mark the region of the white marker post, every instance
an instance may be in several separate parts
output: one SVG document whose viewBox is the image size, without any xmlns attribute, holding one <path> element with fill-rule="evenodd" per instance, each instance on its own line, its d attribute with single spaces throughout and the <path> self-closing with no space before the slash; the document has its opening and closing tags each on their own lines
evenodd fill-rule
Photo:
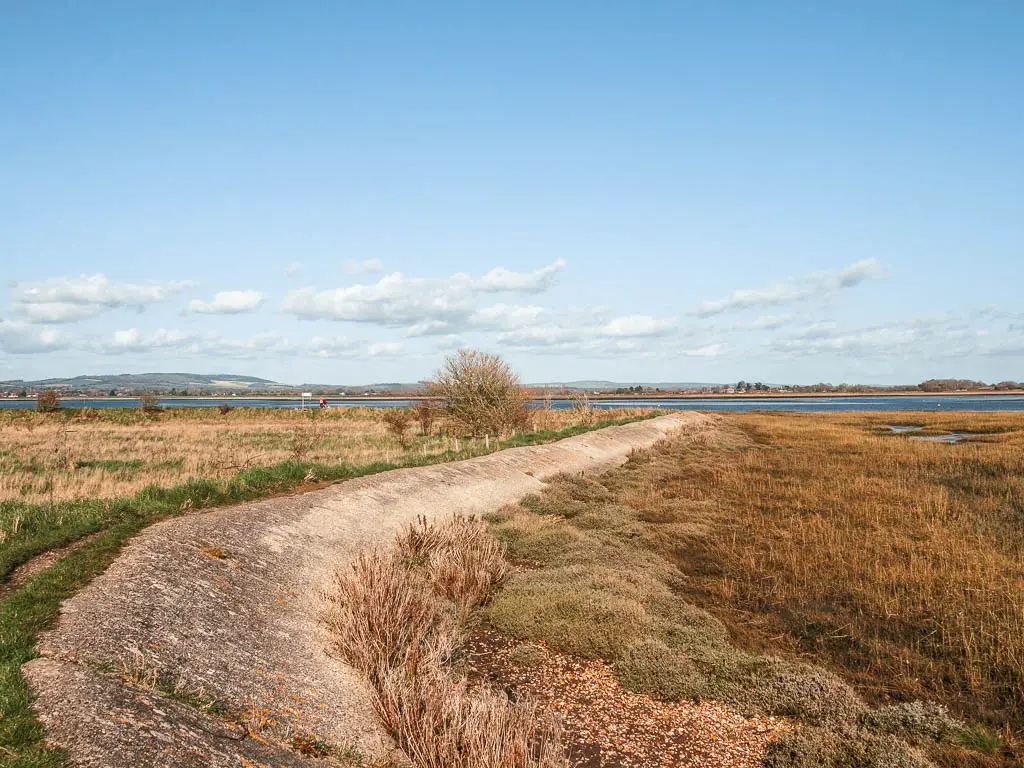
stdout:
<svg viewBox="0 0 1024 768">
<path fill-rule="evenodd" d="M 306 398 L 311 398 L 313 393 L 309 392 L 304 392 L 301 394 L 302 398 L 302 402 L 301 407 L 304 411 Z"/>
</svg>

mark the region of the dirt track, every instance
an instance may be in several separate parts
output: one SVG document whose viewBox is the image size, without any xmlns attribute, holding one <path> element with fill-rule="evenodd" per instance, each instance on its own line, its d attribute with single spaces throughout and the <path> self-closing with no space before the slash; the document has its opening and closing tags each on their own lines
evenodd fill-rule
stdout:
<svg viewBox="0 0 1024 768">
<path fill-rule="evenodd" d="M 396 471 L 354 480 L 311 493 L 217 510 L 157 524 L 138 536 L 105 574 L 65 604 L 57 628 L 40 638 L 40 657 L 22 668 L 38 697 L 36 706 L 51 742 L 67 749 L 79 766 L 322 766 L 287 746 L 295 733 L 311 734 L 329 743 L 354 747 L 366 761 L 390 757 L 393 745 L 374 716 L 366 687 L 352 669 L 327 655 L 328 642 L 318 618 L 324 589 L 334 568 L 371 544 L 385 540 L 418 515 L 433 517 L 490 511 L 539 489 L 545 480 L 560 472 L 596 472 L 622 464 L 632 449 L 648 447 L 679 426 L 708 418 L 688 411 L 589 433 L 548 445 L 513 449 L 463 462 Z M 222 701 L 234 713 L 251 713 L 261 728 L 242 728 L 188 704 L 125 682 L 119 672 L 125 663 L 137 665 L 141 654 L 145 670 L 159 669 L 164 679 Z"/>
</svg>

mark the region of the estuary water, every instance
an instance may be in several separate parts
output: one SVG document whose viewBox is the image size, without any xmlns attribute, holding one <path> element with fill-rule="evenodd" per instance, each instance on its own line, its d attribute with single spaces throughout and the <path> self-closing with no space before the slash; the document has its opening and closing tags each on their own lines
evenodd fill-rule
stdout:
<svg viewBox="0 0 1024 768">
<path fill-rule="evenodd" d="M 811 412 L 874 411 L 1024 411 L 1024 395 L 985 395 L 966 395 L 859 396 L 703 398 L 643 398 L 591 400 L 593 407 L 600 409 L 627 408 L 654 408 L 670 410 L 743 411 L 757 410 Z M 292 409 L 303 407 L 299 398 L 212 397 L 199 399 L 187 398 L 162 398 L 159 403 L 166 408 L 200 407 L 217 407 L 225 404 L 237 407 Z M 413 400 L 358 398 L 326 398 L 330 407 L 366 407 L 385 408 L 408 407 Z M 88 399 L 67 398 L 62 401 L 65 408 L 138 408 L 139 400 L 106 398 Z M 35 408 L 35 400 L 0 399 L 0 408 Z M 572 408 L 572 401 L 565 399 L 551 400 L 552 409 L 563 410 Z M 317 400 L 306 399 L 305 408 L 316 407 Z M 542 401 L 533 401 L 532 407 L 543 407 Z"/>
</svg>

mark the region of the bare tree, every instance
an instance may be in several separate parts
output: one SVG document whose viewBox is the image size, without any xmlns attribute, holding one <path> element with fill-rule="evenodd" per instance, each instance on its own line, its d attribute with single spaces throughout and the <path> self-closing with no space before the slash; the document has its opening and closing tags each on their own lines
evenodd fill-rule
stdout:
<svg viewBox="0 0 1024 768">
<path fill-rule="evenodd" d="M 147 414 L 153 414 L 158 413 L 161 409 L 158 396 L 151 392 L 144 392 L 139 399 L 139 406 L 141 411 Z"/>
<path fill-rule="evenodd" d="M 388 433 L 397 439 L 400 444 L 403 448 L 408 446 L 408 439 L 407 432 L 412 420 L 412 416 L 410 412 L 403 408 L 388 409 L 382 416 L 382 420 Z"/>
<path fill-rule="evenodd" d="M 437 408 L 433 403 L 427 400 L 420 400 L 413 404 L 413 410 L 420 427 L 420 435 L 427 436 L 431 434 L 432 427 L 437 415 Z"/>
<path fill-rule="evenodd" d="M 464 435 L 489 435 L 499 436 L 513 432 L 525 423 L 527 396 L 518 376 L 499 356 L 477 350 L 461 349 L 456 354 L 449 356 L 430 384 L 430 391 L 439 398 L 445 411 L 453 426 Z"/>
<path fill-rule="evenodd" d="M 55 412 L 61 409 L 61 401 L 58 392 L 52 389 L 48 389 L 39 393 L 36 402 L 36 410 L 45 413 Z"/>
</svg>

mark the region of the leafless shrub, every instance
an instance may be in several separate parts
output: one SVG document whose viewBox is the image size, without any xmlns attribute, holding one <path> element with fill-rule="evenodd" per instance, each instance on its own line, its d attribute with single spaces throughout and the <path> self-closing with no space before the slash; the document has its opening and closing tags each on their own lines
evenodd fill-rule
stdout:
<svg viewBox="0 0 1024 768">
<path fill-rule="evenodd" d="M 374 689 L 376 710 L 417 766 L 428 768 L 565 768 L 567 764 L 557 722 L 541 715 L 532 701 L 509 702 L 506 697 L 483 686 L 470 693 L 465 682 L 451 679 L 447 666 L 464 637 L 463 619 L 468 608 L 482 604 L 492 586 L 506 576 L 502 548 L 475 520 L 458 518 L 438 527 L 422 519 L 399 536 L 392 552 L 376 550 L 360 555 L 352 565 L 336 575 L 332 609 L 328 618 L 336 638 L 336 648 L 346 660 L 366 674 Z"/>
<path fill-rule="evenodd" d="M 295 429 L 292 434 L 289 447 L 292 461 L 304 461 L 320 440 L 320 430 L 314 426 L 308 426 Z"/>
<path fill-rule="evenodd" d="M 418 421 L 421 435 L 426 436 L 430 435 L 433 424 L 438 414 L 438 408 L 430 401 L 423 400 L 415 403 L 413 407 L 416 419 Z"/>
<path fill-rule="evenodd" d="M 159 402 L 159 398 L 152 392 L 144 392 L 139 399 L 139 407 L 142 412 L 148 414 L 153 414 L 158 413 L 161 409 Z"/>
<path fill-rule="evenodd" d="M 461 349 L 454 356 L 449 356 L 430 384 L 430 391 L 440 398 L 444 408 L 454 427 L 466 435 L 503 435 L 514 431 L 522 418 L 521 414 L 527 401 L 527 395 L 520 382 L 519 378 L 499 356 L 477 350 Z"/>
<path fill-rule="evenodd" d="M 62 406 L 58 391 L 49 389 L 41 392 L 38 396 L 36 402 L 36 410 L 45 413 L 51 413 L 60 410 Z"/>
<path fill-rule="evenodd" d="M 226 415 L 233 410 L 233 406 L 226 404 L 221 404 L 218 406 L 218 410 L 221 415 Z"/>
<path fill-rule="evenodd" d="M 412 417 L 409 411 L 403 408 L 396 408 L 385 411 L 382 417 L 387 432 L 392 436 L 405 448 L 408 444 L 408 437 L 407 433 L 411 423 Z"/>
</svg>

